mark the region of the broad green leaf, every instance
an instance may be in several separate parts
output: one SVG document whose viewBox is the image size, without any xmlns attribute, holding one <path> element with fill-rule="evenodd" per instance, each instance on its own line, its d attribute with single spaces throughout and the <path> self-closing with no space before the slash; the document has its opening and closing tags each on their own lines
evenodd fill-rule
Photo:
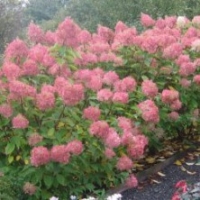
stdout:
<svg viewBox="0 0 200 200">
<path fill-rule="evenodd" d="M 5 153 L 8 155 L 12 153 L 13 152 L 15 148 L 15 144 L 13 143 L 8 143 L 5 149 Z"/>
<path fill-rule="evenodd" d="M 29 160 L 27 159 L 24 160 L 25 165 L 28 165 L 29 164 Z"/>
<path fill-rule="evenodd" d="M 63 185 L 64 187 L 66 185 L 64 176 L 59 174 L 56 176 L 56 178 L 59 184 Z"/>
<path fill-rule="evenodd" d="M 11 140 L 17 147 L 18 149 L 20 147 L 22 138 L 19 136 L 14 136 L 14 138 L 13 136 Z"/>
<path fill-rule="evenodd" d="M 72 128 L 75 124 L 74 121 L 69 118 L 66 120 L 66 121 L 68 125 L 70 125 Z"/>
<path fill-rule="evenodd" d="M 21 158 L 21 156 L 19 155 L 17 156 L 16 157 L 16 161 L 19 161 Z"/>
<path fill-rule="evenodd" d="M 88 183 L 84 186 L 90 191 L 93 191 L 94 189 L 94 185 L 90 183 Z"/>
<path fill-rule="evenodd" d="M 49 188 L 53 185 L 54 177 L 53 176 L 45 175 L 43 181 L 44 179 L 44 182 L 47 187 L 48 188 Z"/>
<path fill-rule="evenodd" d="M 14 160 L 14 156 L 9 156 L 8 159 L 9 164 L 11 164 Z"/>
<path fill-rule="evenodd" d="M 148 77 L 144 75 L 142 76 L 142 80 L 148 80 Z"/>
<path fill-rule="evenodd" d="M 53 136 L 55 132 L 55 129 L 54 128 L 50 128 L 47 134 L 49 136 Z"/>
<path fill-rule="evenodd" d="M 73 119 L 77 120 L 75 121 L 80 121 L 80 116 L 78 116 L 76 112 L 74 110 L 70 110 L 72 111 L 70 112 Z"/>
</svg>

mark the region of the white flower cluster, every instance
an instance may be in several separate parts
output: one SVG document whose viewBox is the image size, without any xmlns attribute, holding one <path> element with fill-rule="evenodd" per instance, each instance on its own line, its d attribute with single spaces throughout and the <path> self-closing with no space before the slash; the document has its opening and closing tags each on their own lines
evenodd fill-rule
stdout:
<svg viewBox="0 0 200 200">
<path fill-rule="evenodd" d="M 106 200 L 121 200 L 122 199 L 122 195 L 120 194 L 114 194 L 110 196 L 108 196 Z"/>
<path fill-rule="evenodd" d="M 121 194 L 114 194 L 112 195 L 107 197 L 105 200 L 121 200 L 122 196 Z M 89 198 L 80 199 L 83 200 L 99 200 L 97 198 L 91 197 L 87 197 Z M 79 200 L 75 197 L 77 196 L 73 196 L 73 194 L 70 198 L 70 200 Z M 48 200 L 59 200 L 59 198 L 53 196 L 54 197 L 52 197 Z"/>
<path fill-rule="evenodd" d="M 54 197 L 52 197 L 48 200 L 59 200 L 59 198 L 53 196 Z"/>
</svg>

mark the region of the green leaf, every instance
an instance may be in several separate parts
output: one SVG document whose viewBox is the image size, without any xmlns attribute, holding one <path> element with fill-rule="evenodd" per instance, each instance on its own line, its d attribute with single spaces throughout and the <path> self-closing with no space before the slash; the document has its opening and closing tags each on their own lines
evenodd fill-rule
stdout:
<svg viewBox="0 0 200 200">
<path fill-rule="evenodd" d="M 14 156 L 9 156 L 8 159 L 9 164 L 11 164 L 14 160 Z"/>
<path fill-rule="evenodd" d="M 54 177 L 53 176 L 45 175 L 43 181 L 44 179 L 44 182 L 47 188 L 49 188 L 53 185 Z"/>
<path fill-rule="evenodd" d="M 148 80 L 148 77 L 144 75 L 140 76 L 142 77 L 142 80 Z"/>
<path fill-rule="evenodd" d="M 57 180 L 59 184 L 61 184 L 63 186 L 67 185 L 66 184 L 65 179 L 63 175 L 58 174 L 56 177 Z"/>
<path fill-rule="evenodd" d="M 14 136 L 14 138 L 13 136 L 11 140 L 12 142 L 13 143 L 17 146 L 18 150 L 21 145 L 21 142 L 22 138 L 18 136 Z"/>
<path fill-rule="evenodd" d="M 38 168 L 38 170 L 36 170 L 34 175 L 31 177 L 31 181 L 35 183 L 41 183 L 42 180 L 44 176 L 44 170 L 42 168 Z"/>
<path fill-rule="evenodd" d="M 12 153 L 13 152 L 15 148 L 15 144 L 13 143 L 8 143 L 5 149 L 5 153 L 8 155 Z"/>
<path fill-rule="evenodd" d="M 73 110 L 71 110 L 70 114 L 71 112 L 71 117 L 74 119 L 79 122 L 80 120 L 81 122 L 81 119 L 79 115 L 76 114 L 78 113 Z"/>
<path fill-rule="evenodd" d="M 84 186 L 90 191 L 93 191 L 94 189 L 94 185 L 90 183 L 88 183 Z"/>
<path fill-rule="evenodd" d="M 74 120 L 71 120 L 69 117 L 66 121 L 66 123 L 70 126 L 72 127 L 76 124 L 72 121 Z"/>
<path fill-rule="evenodd" d="M 50 128 L 47 134 L 47 135 L 51 137 L 52 136 L 54 135 L 55 131 L 55 129 L 54 128 Z"/>
</svg>

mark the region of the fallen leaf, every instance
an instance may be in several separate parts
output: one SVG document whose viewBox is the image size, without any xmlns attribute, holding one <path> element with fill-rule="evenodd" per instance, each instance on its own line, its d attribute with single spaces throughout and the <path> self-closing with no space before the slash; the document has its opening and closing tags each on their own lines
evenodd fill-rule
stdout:
<svg viewBox="0 0 200 200">
<path fill-rule="evenodd" d="M 195 164 L 194 162 L 185 162 L 186 165 L 191 166 Z"/>
<path fill-rule="evenodd" d="M 179 160 L 183 163 L 184 161 L 185 163 L 185 158 L 183 158 Z"/>
<path fill-rule="evenodd" d="M 198 157 L 200 154 L 200 152 L 195 152 L 194 155 Z"/>
<path fill-rule="evenodd" d="M 161 172 L 158 172 L 157 174 L 162 177 L 163 177 L 167 176 Z"/>
<path fill-rule="evenodd" d="M 160 184 L 161 182 L 154 179 L 152 179 L 151 182 L 155 183 Z"/>
<path fill-rule="evenodd" d="M 138 163 L 134 165 L 136 169 L 141 171 L 144 170 L 144 165 L 142 164 L 138 164 Z"/>
<path fill-rule="evenodd" d="M 180 167 L 182 171 L 188 171 L 182 166 Z"/>
<path fill-rule="evenodd" d="M 183 148 L 185 149 L 189 149 L 191 147 L 188 145 L 184 145 Z"/>
<path fill-rule="evenodd" d="M 166 151 L 168 152 L 164 152 L 164 156 L 168 157 L 169 156 L 173 155 L 175 153 L 171 151 Z"/>
<path fill-rule="evenodd" d="M 193 171 L 195 172 L 191 172 L 187 170 L 186 171 L 189 175 L 193 175 L 197 173 L 198 172 Z"/>
<path fill-rule="evenodd" d="M 144 160 L 146 160 L 146 162 L 151 164 L 155 162 L 157 160 L 153 157 L 148 157 Z"/>
<path fill-rule="evenodd" d="M 162 162 L 163 162 L 167 159 L 163 158 L 158 158 L 157 161 Z"/>
<path fill-rule="evenodd" d="M 181 166 L 182 164 L 183 163 L 179 160 L 177 160 L 173 163 L 176 165 Z"/>
<path fill-rule="evenodd" d="M 142 164 L 135 163 L 134 166 L 137 167 L 144 167 L 144 165 Z"/>
<path fill-rule="evenodd" d="M 200 166 L 200 160 L 198 160 L 195 164 L 195 165 Z"/>
<path fill-rule="evenodd" d="M 190 160 L 194 160 L 195 159 L 193 154 L 188 154 L 187 156 Z"/>
</svg>

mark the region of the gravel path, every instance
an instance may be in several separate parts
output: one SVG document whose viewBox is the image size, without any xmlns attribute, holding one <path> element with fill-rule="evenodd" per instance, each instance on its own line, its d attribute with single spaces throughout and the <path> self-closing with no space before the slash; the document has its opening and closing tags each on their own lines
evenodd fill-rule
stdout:
<svg viewBox="0 0 200 200">
<path fill-rule="evenodd" d="M 175 191 L 174 186 L 179 180 L 188 180 L 188 181 L 193 183 L 198 182 L 200 182 L 200 166 L 195 165 L 189 166 L 185 164 L 183 166 L 188 170 L 191 172 L 195 171 L 197 173 L 194 175 L 189 175 L 188 173 L 181 170 L 180 166 L 177 166 L 173 164 L 165 168 L 162 172 L 167 176 L 163 177 L 160 177 L 156 176 L 155 180 L 161 181 L 160 185 L 155 183 L 146 185 L 143 189 L 132 189 L 124 191 L 122 194 L 123 197 L 122 200 L 171 200 L 171 198 L 174 192 Z"/>
</svg>

